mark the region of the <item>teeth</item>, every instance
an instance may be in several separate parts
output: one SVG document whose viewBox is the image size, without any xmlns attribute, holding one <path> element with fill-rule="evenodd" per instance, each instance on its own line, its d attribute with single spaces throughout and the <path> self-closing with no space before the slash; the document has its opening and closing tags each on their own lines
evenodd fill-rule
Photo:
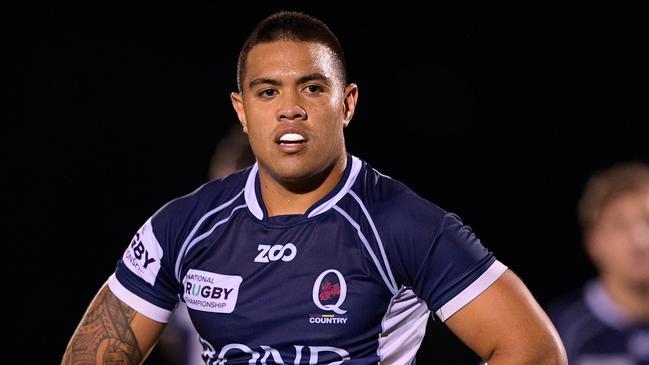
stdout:
<svg viewBox="0 0 649 365">
<path fill-rule="evenodd" d="M 304 141 L 304 139 L 301 135 L 293 133 L 288 133 L 286 134 L 285 134 L 280 138 L 280 142 L 295 142 Z"/>
</svg>

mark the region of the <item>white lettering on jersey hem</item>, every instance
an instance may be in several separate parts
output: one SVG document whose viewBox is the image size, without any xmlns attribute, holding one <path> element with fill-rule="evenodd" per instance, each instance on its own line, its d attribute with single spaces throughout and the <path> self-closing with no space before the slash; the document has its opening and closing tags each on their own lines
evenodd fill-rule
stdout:
<svg viewBox="0 0 649 365">
<path fill-rule="evenodd" d="M 176 279 L 180 282 L 181 267 L 181 263 L 187 251 L 189 250 L 190 246 L 194 244 L 196 240 L 192 241 L 197 231 L 203 222 L 210 216 L 226 208 L 232 204 L 244 191 L 244 189 L 236 195 L 236 196 L 202 216 L 193 228 L 181 247 L 176 263 L 175 267 L 175 271 Z M 218 225 L 222 222 L 222 221 L 216 224 Z M 226 220 L 230 218 L 232 214 Z M 211 229 L 213 230 L 216 226 Z M 236 209 L 240 207 L 234 208 Z"/>
<path fill-rule="evenodd" d="M 222 365 L 228 363 L 228 352 L 242 352 L 251 356 L 247 363 L 252 365 L 257 364 L 266 365 L 270 356 L 273 364 L 287 364 L 283 358 L 279 351 L 268 345 L 261 345 L 258 347 L 250 347 L 244 344 L 238 343 L 228 344 L 222 347 L 218 354 L 214 347 L 205 339 L 198 337 L 204 349 L 202 356 L 207 364 Z M 306 346 L 308 350 L 308 364 L 311 365 L 321 364 L 320 355 L 328 352 L 337 354 L 341 360 L 328 363 L 328 365 L 339 365 L 346 361 L 351 360 L 349 352 L 340 348 L 329 346 Z M 302 345 L 293 345 L 295 352 L 293 364 L 297 365 L 302 363 L 302 353 L 305 346 Z M 234 357 L 241 363 L 247 359 L 241 357 L 241 354 L 234 353 Z M 264 353 L 263 358 L 260 352 Z"/>
<path fill-rule="evenodd" d="M 371 257 L 380 274 L 386 285 L 393 295 L 397 292 L 397 288 L 393 286 L 386 276 L 384 271 L 380 264 L 378 259 L 373 251 L 370 246 L 366 238 L 361 231 L 360 227 L 347 213 L 337 206 L 332 207 L 349 221 L 349 222 L 356 230 L 360 238 Z"/>
<path fill-rule="evenodd" d="M 338 354 L 342 359 L 342 360 L 329 363 L 329 365 L 337 365 L 341 364 L 345 361 L 350 360 L 350 355 L 346 350 L 330 346 L 309 346 L 310 352 L 310 358 L 309 365 L 315 365 L 319 363 L 318 354 L 322 352 L 332 352 Z"/>
<path fill-rule="evenodd" d="M 308 216 L 310 218 L 325 212 L 329 210 L 349 192 L 355 181 L 360 171 L 362 166 L 362 162 L 356 157 L 352 155 L 352 164 L 350 174 L 342 189 L 333 197 L 322 204 L 316 208 L 312 210 Z"/>
<path fill-rule="evenodd" d="M 438 317 L 444 322 L 456 312 L 474 299 L 490 286 L 507 270 L 507 266 L 496 260 L 486 271 L 471 284 L 461 292 L 451 299 L 435 312 Z"/>
<path fill-rule="evenodd" d="M 107 281 L 108 286 L 114 295 L 123 302 L 143 315 L 153 320 L 163 323 L 167 323 L 172 313 L 171 311 L 161 308 L 141 298 L 124 287 L 118 280 L 114 274 L 112 274 Z"/>
<path fill-rule="evenodd" d="M 359 197 L 351 190 L 349 192 L 352 197 L 357 201 L 370 225 L 377 241 L 386 269 L 388 275 L 394 288 L 398 287 L 391 271 L 391 268 L 387 259 L 381 238 L 380 237 L 373 221 L 369 213 Z"/>
</svg>

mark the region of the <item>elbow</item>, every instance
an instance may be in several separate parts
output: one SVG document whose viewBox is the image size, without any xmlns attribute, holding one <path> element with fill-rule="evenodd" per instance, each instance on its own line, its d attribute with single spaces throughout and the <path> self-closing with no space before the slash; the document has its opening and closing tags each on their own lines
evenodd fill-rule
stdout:
<svg viewBox="0 0 649 365">
<path fill-rule="evenodd" d="M 538 364 L 545 365 L 568 365 L 568 361 L 566 351 L 558 333 L 553 327 L 549 335 L 544 342 L 546 346 L 540 346 L 543 350 L 539 351 L 539 360 Z"/>
<path fill-rule="evenodd" d="M 495 351 L 492 357 L 485 363 L 489 365 L 508 364 L 537 365 L 568 365 L 568 362 L 565 350 L 561 341 L 557 339 L 554 341 L 530 342 L 528 346 L 523 346 L 517 347 L 517 351 Z"/>
<path fill-rule="evenodd" d="M 525 364 L 544 365 L 568 365 L 568 362 L 566 354 L 562 344 L 560 343 L 552 347 L 543 349 L 542 351 L 536 351 L 536 353 L 525 362 Z"/>
</svg>

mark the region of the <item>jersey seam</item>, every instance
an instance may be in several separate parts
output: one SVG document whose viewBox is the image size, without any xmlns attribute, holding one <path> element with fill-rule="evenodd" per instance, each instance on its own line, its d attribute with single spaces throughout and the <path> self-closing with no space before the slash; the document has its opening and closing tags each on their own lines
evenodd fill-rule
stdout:
<svg viewBox="0 0 649 365">
<path fill-rule="evenodd" d="M 350 224 L 356 229 L 358 235 L 361 240 L 363 245 L 368 252 L 384 283 L 393 295 L 397 290 L 396 286 L 393 288 L 391 283 L 384 272 L 379 260 L 376 255 L 371 248 L 367 239 L 361 231 L 360 226 L 344 210 L 337 205 L 333 205 L 333 209 L 339 212 L 348 222 Z"/>
<path fill-rule="evenodd" d="M 381 348 L 381 339 L 383 334 L 385 330 L 385 321 L 387 317 L 391 310 L 391 309 L 395 302 L 395 300 L 406 288 L 402 285 L 392 297 L 384 315 L 381 321 L 381 331 L 379 335 L 377 350 L 377 354 L 379 357 L 379 363 L 376 365 L 381 365 L 381 362 L 384 360 L 380 352 Z"/>
<path fill-rule="evenodd" d="M 182 261 L 187 254 L 200 228 L 208 218 L 224 211 L 235 203 L 240 197 L 243 194 L 244 190 L 242 190 L 228 201 L 211 210 L 202 216 L 192 229 L 189 234 L 185 239 L 178 252 L 178 256 L 176 260 L 176 264 L 174 266 L 174 274 L 178 282 L 181 282 L 180 274 L 182 270 Z M 233 210 L 231 210 L 229 215 L 232 216 Z M 244 207 L 248 205 L 243 204 Z M 236 207 L 242 206 L 240 205 Z"/>
</svg>

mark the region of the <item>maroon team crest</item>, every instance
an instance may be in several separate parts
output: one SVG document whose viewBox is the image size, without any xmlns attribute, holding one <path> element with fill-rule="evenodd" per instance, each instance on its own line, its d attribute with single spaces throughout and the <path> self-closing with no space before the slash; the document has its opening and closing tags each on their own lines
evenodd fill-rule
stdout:
<svg viewBox="0 0 649 365">
<path fill-rule="evenodd" d="M 347 288 L 345 280 L 342 274 L 338 271 L 334 269 L 329 269 L 320 274 L 316 280 L 313 287 L 313 300 L 316 306 L 321 309 L 327 311 L 332 311 L 338 314 L 343 314 L 347 311 L 341 308 L 346 298 Z"/>
<path fill-rule="evenodd" d="M 333 300 L 337 300 L 340 296 L 340 283 L 331 283 L 325 280 L 320 287 L 319 300 L 323 303 Z"/>
</svg>

